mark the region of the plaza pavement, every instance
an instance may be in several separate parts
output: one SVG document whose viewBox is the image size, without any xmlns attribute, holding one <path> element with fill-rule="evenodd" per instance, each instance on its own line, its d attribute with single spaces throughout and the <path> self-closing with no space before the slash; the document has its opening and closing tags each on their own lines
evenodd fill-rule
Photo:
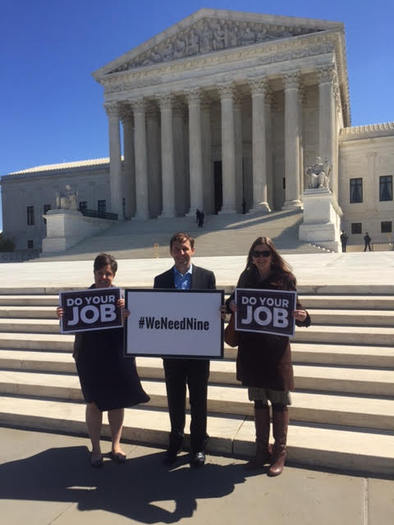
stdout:
<svg viewBox="0 0 394 525">
<path fill-rule="evenodd" d="M 367 293 L 373 289 L 373 293 L 394 293 L 394 251 L 380 252 L 323 253 L 311 254 L 286 254 L 285 259 L 292 267 L 298 282 L 304 293 L 311 289 L 323 288 L 326 293 Z M 92 282 L 93 260 L 82 260 L 78 261 L 50 261 L 1 264 L 0 287 L 4 293 L 20 288 L 42 289 L 47 291 L 67 287 L 84 288 Z M 120 259 L 116 282 L 118 286 L 128 287 L 141 286 L 152 287 L 154 276 L 168 269 L 174 262 L 169 258 L 157 258 L 153 259 Z M 246 256 L 224 256 L 198 257 L 198 245 L 193 263 L 215 271 L 218 286 L 232 286 L 236 284 L 239 275 L 245 266 Z"/>
<path fill-rule="evenodd" d="M 39 432 L 0 428 L 0 508 L 1 522 L 5 525 L 98 525 L 188 523 L 195 525 L 323 525 L 392 525 L 394 513 L 394 481 L 390 480 L 317 471 L 287 466 L 281 476 L 270 479 L 264 471 L 250 473 L 244 469 L 244 460 L 208 455 L 206 467 L 192 470 L 187 463 L 187 455 L 182 456 L 176 468 L 169 470 L 162 464 L 163 450 L 127 444 L 123 447 L 128 457 L 126 465 L 117 465 L 107 458 L 102 469 L 91 469 L 88 463 L 87 439 Z M 110 442 L 103 442 L 103 451 L 109 450 Z"/>
</svg>

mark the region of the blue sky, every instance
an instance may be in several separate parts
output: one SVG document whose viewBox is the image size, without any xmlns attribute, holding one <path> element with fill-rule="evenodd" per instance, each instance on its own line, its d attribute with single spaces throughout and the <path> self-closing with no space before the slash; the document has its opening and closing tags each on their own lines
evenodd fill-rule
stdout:
<svg viewBox="0 0 394 525">
<path fill-rule="evenodd" d="M 334 0 L 323 2 L 308 0 L 227 0 L 212 0 L 202 3 L 196 0 L 110 0 L 2 0 L 0 15 L 0 123 L 0 175 L 38 165 L 108 156 L 107 120 L 103 107 L 103 90 L 91 76 L 92 72 L 202 7 L 341 21 L 345 24 L 351 107 L 352 125 L 360 125 L 394 120 L 393 78 L 394 74 L 394 49 L 392 24 L 394 17 L 394 2 L 390 0 Z"/>
</svg>

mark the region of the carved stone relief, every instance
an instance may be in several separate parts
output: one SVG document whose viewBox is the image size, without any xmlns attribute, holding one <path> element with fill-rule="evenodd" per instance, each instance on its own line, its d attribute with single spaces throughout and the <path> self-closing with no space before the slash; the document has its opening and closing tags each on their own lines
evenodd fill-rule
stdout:
<svg viewBox="0 0 394 525">
<path fill-rule="evenodd" d="M 262 42 L 306 34 L 319 31 L 317 28 L 290 27 L 257 23 L 233 21 L 207 18 L 199 21 L 191 27 L 173 36 L 166 39 L 162 42 L 115 69 L 111 73 L 119 72 L 163 62 L 173 61 L 177 59 L 219 51 L 224 49 L 251 45 Z"/>
</svg>

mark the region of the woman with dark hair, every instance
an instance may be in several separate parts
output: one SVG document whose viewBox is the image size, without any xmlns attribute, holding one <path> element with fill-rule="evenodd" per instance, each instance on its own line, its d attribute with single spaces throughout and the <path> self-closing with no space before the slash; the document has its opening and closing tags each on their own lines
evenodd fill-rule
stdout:
<svg viewBox="0 0 394 525">
<path fill-rule="evenodd" d="M 102 423 L 102 411 L 108 411 L 108 417 L 112 438 L 112 447 L 110 456 L 116 463 L 124 463 L 127 457 L 122 450 L 120 444 L 124 415 L 124 408 L 149 401 L 149 397 L 142 388 L 137 372 L 134 358 L 124 357 L 123 351 L 124 331 L 123 327 L 85 332 L 75 335 L 74 351 L 73 356 L 75 360 L 83 395 L 86 402 L 86 421 L 89 435 L 92 445 L 90 460 L 92 467 L 100 467 L 104 464 L 100 446 L 100 439 Z M 97 256 L 94 262 L 94 283 L 89 288 L 106 288 L 111 287 L 117 271 L 117 262 L 113 256 L 102 253 Z M 124 308 L 125 304 L 123 298 L 118 300 L 118 305 L 122 310 L 122 318 L 127 317 L 128 313 Z M 59 318 L 63 316 L 63 308 L 57 307 L 57 314 Z"/>
<path fill-rule="evenodd" d="M 291 403 L 289 392 L 294 389 L 293 374 L 291 359 L 291 351 L 288 337 L 262 333 L 238 331 L 239 339 L 237 362 L 237 377 L 248 390 L 249 399 L 254 402 L 254 407 L 256 434 L 256 457 L 248 463 L 248 468 L 259 468 L 269 461 L 270 467 L 267 475 L 276 476 L 282 472 L 286 457 L 286 447 L 288 423 L 288 407 Z M 277 251 L 270 237 L 259 237 L 253 243 L 249 251 L 246 267 L 240 277 L 236 288 L 246 288 L 296 291 L 296 280 L 290 268 Z M 309 315 L 297 300 L 296 309 L 293 313 L 297 326 L 309 326 L 311 322 Z M 272 413 L 274 444 L 272 454 L 269 446 L 270 416 L 268 401 L 272 404 Z M 236 305 L 231 297 L 227 304 L 232 311 L 236 312 Z"/>
</svg>

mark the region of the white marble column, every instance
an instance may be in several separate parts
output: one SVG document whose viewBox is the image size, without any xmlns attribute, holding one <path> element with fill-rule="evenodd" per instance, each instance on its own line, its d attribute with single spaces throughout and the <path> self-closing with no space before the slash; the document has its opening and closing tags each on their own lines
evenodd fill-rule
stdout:
<svg viewBox="0 0 394 525">
<path fill-rule="evenodd" d="M 203 211 L 207 214 L 214 214 L 214 189 L 213 168 L 211 148 L 211 127 L 210 120 L 211 116 L 210 112 L 211 104 L 207 99 L 201 105 L 201 117 L 202 139 L 203 173 Z"/>
<path fill-rule="evenodd" d="M 134 143 L 134 130 L 133 113 L 130 107 L 122 108 L 121 117 L 123 127 L 124 159 L 124 166 L 123 173 L 124 171 L 123 199 L 125 199 L 125 208 L 124 210 L 126 219 L 130 219 L 135 213 L 135 166 Z"/>
<path fill-rule="evenodd" d="M 235 141 L 234 118 L 234 89 L 232 85 L 224 85 L 219 87 L 220 98 L 221 102 L 221 129 L 222 151 L 222 170 L 223 206 L 220 213 L 235 213 L 235 188 L 236 184 L 235 171 Z"/>
<path fill-rule="evenodd" d="M 244 192 L 245 190 L 243 176 L 243 148 L 242 125 L 242 100 L 240 96 L 236 95 L 234 97 L 234 131 L 235 153 L 235 208 L 236 212 L 241 213 L 242 211 L 242 201 L 245 197 Z"/>
<path fill-rule="evenodd" d="M 175 215 L 183 215 L 188 212 L 189 208 L 188 181 L 188 172 L 186 156 L 185 139 L 185 105 L 176 100 L 173 104 L 173 132 L 174 152 L 176 149 L 176 156 L 174 153 L 174 163 L 175 207 Z"/>
<path fill-rule="evenodd" d="M 122 199 L 123 194 L 122 181 L 121 149 L 120 136 L 120 113 L 118 105 L 116 103 L 112 104 L 105 104 L 105 108 L 109 122 L 109 143 L 110 165 L 109 173 L 110 177 L 110 194 L 111 198 L 110 207 L 110 211 L 117 214 L 119 220 L 123 220 Z"/>
<path fill-rule="evenodd" d="M 133 101 L 132 105 L 134 114 L 135 130 L 135 163 L 136 185 L 136 218 L 141 219 L 149 219 L 148 184 L 147 153 L 146 132 L 145 103 L 143 99 L 138 99 L 140 100 Z"/>
<path fill-rule="evenodd" d="M 269 212 L 270 208 L 268 202 L 267 165 L 266 159 L 267 155 L 266 134 L 266 116 L 265 97 L 267 90 L 267 81 L 264 79 L 254 79 L 249 82 L 251 90 L 252 102 L 252 146 L 253 168 L 253 211 Z"/>
<path fill-rule="evenodd" d="M 271 210 L 274 208 L 274 195 L 275 193 L 274 188 L 273 169 L 272 146 L 272 107 L 273 93 L 269 88 L 265 93 L 265 126 L 266 148 L 266 160 L 265 165 L 266 169 L 267 191 L 267 199 L 268 205 Z"/>
<path fill-rule="evenodd" d="M 146 117 L 147 154 L 148 192 L 149 216 L 151 218 L 160 216 L 162 212 L 162 190 L 161 167 L 161 137 L 160 112 L 156 104 L 152 102 L 147 104 L 145 113 Z"/>
<path fill-rule="evenodd" d="M 299 72 L 293 72 L 285 75 L 285 113 L 284 117 L 285 121 L 284 125 L 285 131 L 285 201 L 281 209 L 294 209 L 301 208 L 302 204 L 300 200 L 300 176 L 299 172 L 300 164 L 300 138 L 299 115 Z"/>
<path fill-rule="evenodd" d="M 201 91 L 197 88 L 188 92 L 187 96 L 189 112 L 189 154 L 190 176 L 190 206 L 189 215 L 194 215 L 197 209 L 203 209 L 203 170 L 202 147 L 201 124 Z"/>
<path fill-rule="evenodd" d="M 169 94 L 163 95 L 159 98 L 161 118 L 161 150 L 162 172 L 162 210 L 161 217 L 175 217 L 175 176 L 174 153 L 173 120 L 173 96 Z"/>
<path fill-rule="evenodd" d="M 334 90 L 334 84 L 336 77 L 335 66 L 331 64 L 330 65 L 319 68 L 318 72 L 319 78 L 319 155 L 324 163 L 326 161 L 333 167 L 330 178 L 331 188 L 335 196 L 338 196 L 338 176 L 337 172 L 338 156 L 338 150 L 336 146 L 336 114 Z"/>
</svg>

